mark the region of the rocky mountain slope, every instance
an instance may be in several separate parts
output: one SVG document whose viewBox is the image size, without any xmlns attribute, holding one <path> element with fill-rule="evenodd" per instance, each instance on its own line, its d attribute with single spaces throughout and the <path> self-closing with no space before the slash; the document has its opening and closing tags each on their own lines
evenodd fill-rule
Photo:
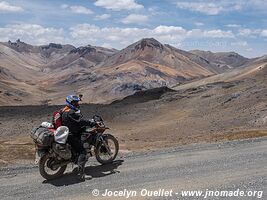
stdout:
<svg viewBox="0 0 267 200">
<path fill-rule="evenodd" d="M 165 45 L 152 38 L 145 38 L 119 51 L 118 50 L 92 46 L 86 46 L 77 48 L 71 45 L 52 44 L 40 46 L 32 46 L 21 41 L 0 43 L 0 105 L 10 105 L 41 104 L 45 103 L 54 104 L 60 104 L 64 102 L 64 96 L 74 92 L 85 94 L 85 103 L 109 103 L 135 93 L 135 92 L 160 87 L 172 87 L 188 81 L 208 77 L 246 65 L 251 61 L 235 53 L 220 53 L 219 59 L 217 54 L 206 55 L 201 53 L 183 51 L 175 48 L 169 45 Z M 230 55 L 234 55 L 233 59 Z"/>
<path fill-rule="evenodd" d="M 190 52 L 203 58 L 209 61 L 210 64 L 214 66 L 215 69 L 219 72 L 223 72 L 231 70 L 231 69 L 241 67 L 249 63 L 249 59 L 242 56 L 234 52 L 222 52 L 214 53 L 209 51 L 193 50 L 194 51 L 190 51 Z"/>
<path fill-rule="evenodd" d="M 90 117 L 95 114 L 102 115 L 106 123 L 116 135 L 119 139 L 121 147 L 131 150 L 136 149 L 159 148 L 180 144 L 193 143 L 203 141 L 212 141 L 262 136 L 266 135 L 267 123 L 267 104 L 266 100 L 267 96 L 267 62 L 259 58 L 258 63 L 250 65 L 246 68 L 210 77 L 175 87 L 171 89 L 165 87 L 136 92 L 135 94 L 107 105 L 96 104 L 82 104 L 82 111 L 85 117 Z M 53 111 L 63 106 L 24 106 L 22 107 L 2 107 L 1 123 L 6 125 L 1 127 L 1 131 L 2 135 L 13 136 L 23 136 L 29 132 L 35 125 L 45 121 L 50 121 Z"/>
</svg>

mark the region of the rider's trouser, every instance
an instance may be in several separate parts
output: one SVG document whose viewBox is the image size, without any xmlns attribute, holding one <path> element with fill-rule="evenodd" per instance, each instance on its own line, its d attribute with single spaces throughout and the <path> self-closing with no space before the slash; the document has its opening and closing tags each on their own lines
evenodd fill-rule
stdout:
<svg viewBox="0 0 267 200">
<path fill-rule="evenodd" d="M 69 135 L 68 140 L 68 142 L 74 150 L 76 152 L 79 154 L 78 161 L 77 163 L 79 168 L 79 171 L 84 171 L 84 167 L 86 162 L 86 151 L 83 146 L 83 144 L 81 140 L 81 136 L 79 136 Z"/>
</svg>

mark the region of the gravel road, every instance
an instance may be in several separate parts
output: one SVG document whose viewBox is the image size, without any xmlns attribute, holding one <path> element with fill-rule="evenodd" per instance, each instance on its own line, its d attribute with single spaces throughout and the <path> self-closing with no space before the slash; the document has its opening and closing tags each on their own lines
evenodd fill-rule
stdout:
<svg viewBox="0 0 267 200">
<path fill-rule="evenodd" d="M 117 195 L 115 191 L 121 191 L 121 195 L 120 199 L 126 199 L 127 192 L 131 193 L 133 199 L 204 199 L 204 196 L 198 197 L 182 197 L 183 190 L 222 191 L 245 191 L 246 197 L 217 197 L 215 192 L 213 197 L 209 196 L 205 199 L 260 199 L 266 199 L 267 185 L 267 137 L 262 138 L 252 139 L 210 144 L 195 144 L 160 150 L 142 153 L 120 154 L 118 160 L 112 164 L 101 166 L 97 164 L 94 158 L 90 158 L 85 172 L 93 177 L 82 183 L 76 178 L 70 165 L 66 174 L 60 179 L 48 182 L 41 177 L 36 166 L 16 166 L 9 168 L 0 169 L 0 199 L 4 200 L 25 199 L 89 199 L 93 198 L 110 199 L 118 199 Z M 148 195 L 147 191 L 158 191 L 161 195 L 164 188 L 166 196 L 159 196 L 155 192 L 153 197 Z M 101 196 L 95 197 L 91 194 L 93 190 L 97 194 L 96 188 Z M 107 189 L 112 196 L 110 197 L 103 197 Z M 250 195 L 255 191 L 255 196 Z"/>
</svg>

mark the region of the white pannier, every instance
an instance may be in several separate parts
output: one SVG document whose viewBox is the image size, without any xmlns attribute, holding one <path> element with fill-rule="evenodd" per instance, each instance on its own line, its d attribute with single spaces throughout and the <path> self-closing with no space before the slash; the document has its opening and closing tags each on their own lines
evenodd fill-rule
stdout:
<svg viewBox="0 0 267 200">
<path fill-rule="evenodd" d="M 64 126 L 59 126 L 61 127 L 58 127 L 56 131 L 54 133 L 54 139 L 56 143 L 62 144 L 66 144 L 69 133 L 69 131 L 68 127 Z"/>
</svg>

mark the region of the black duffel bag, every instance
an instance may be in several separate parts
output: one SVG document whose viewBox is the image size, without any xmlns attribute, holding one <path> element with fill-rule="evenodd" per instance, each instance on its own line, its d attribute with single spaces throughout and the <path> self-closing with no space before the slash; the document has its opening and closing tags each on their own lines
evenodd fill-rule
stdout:
<svg viewBox="0 0 267 200">
<path fill-rule="evenodd" d="M 35 128 L 32 130 L 30 135 L 34 142 L 39 144 L 43 146 L 49 147 L 51 146 L 54 139 L 53 132 L 49 130 L 49 129 L 45 127 L 40 126 L 36 128 Z"/>
</svg>

